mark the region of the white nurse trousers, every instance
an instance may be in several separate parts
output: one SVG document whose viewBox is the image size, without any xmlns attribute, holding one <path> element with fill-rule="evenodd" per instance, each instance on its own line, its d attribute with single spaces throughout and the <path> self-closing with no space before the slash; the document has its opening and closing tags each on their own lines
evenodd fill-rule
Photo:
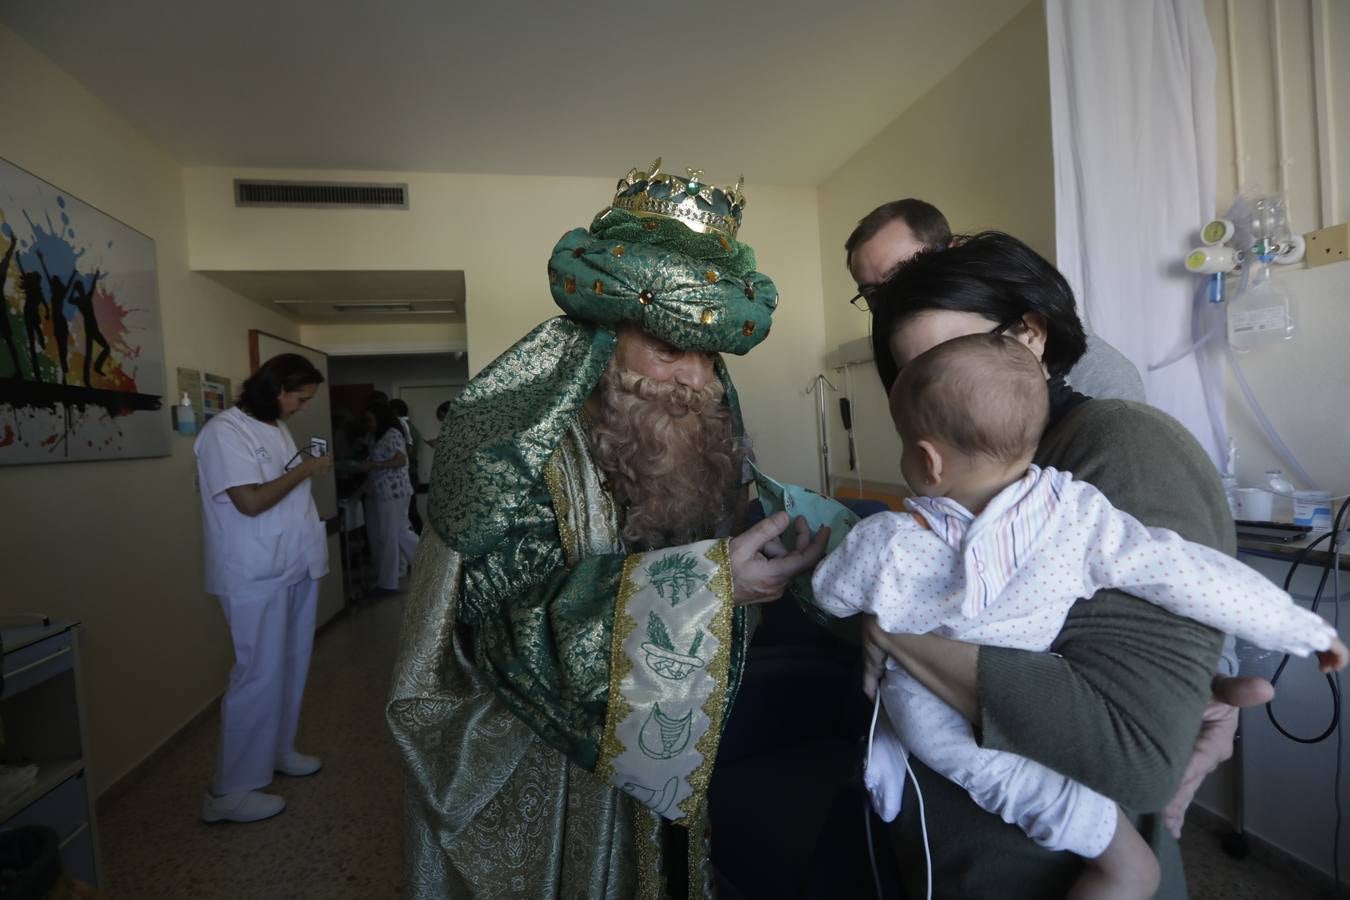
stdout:
<svg viewBox="0 0 1350 900">
<path fill-rule="evenodd" d="M 221 598 L 235 648 L 235 661 L 221 705 L 222 732 L 213 790 L 219 795 L 259 789 L 271 783 L 279 755 L 293 751 L 314 638 L 318 582 L 308 577 L 288 587 L 234 594 Z"/>
<path fill-rule="evenodd" d="M 398 590 L 400 575 L 412 565 L 418 543 L 418 537 L 411 527 L 408 516 L 409 498 L 404 497 L 392 500 L 374 498 L 368 506 L 369 513 L 366 525 L 371 544 L 377 587 L 387 590 Z"/>
</svg>

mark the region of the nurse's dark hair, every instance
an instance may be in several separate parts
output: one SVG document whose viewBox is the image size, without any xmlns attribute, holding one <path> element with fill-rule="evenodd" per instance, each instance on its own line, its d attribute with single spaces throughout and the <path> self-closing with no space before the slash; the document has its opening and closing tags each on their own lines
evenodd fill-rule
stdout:
<svg viewBox="0 0 1350 900">
<path fill-rule="evenodd" d="M 254 418 L 264 421 L 275 421 L 280 414 L 279 395 L 283 392 L 295 392 L 307 385 L 317 385 L 323 383 L 324 377 L 310 361 L 300 354 L 284 353 L 268 359 L 243 383 L 236 405 Z"/>
<path fill-rule="evenodd" d="M 395 429 L 402 433 L 397 414 L 392 404 L 387 401 L 376 400 L 370 404 L 367 411 L 374 419 L 374 430 L 372 435 L 373 439 L 378 441 L 391 429 Z"/>
<path fill-rule="evenodd" d="M 873 355 L 878 374 L 888 393 L 900 373 L 890 348 L 891 337 L 910 320 L 923 313 L 942 310 L 977 314 L 991 321 L 990 331 L 1001 324 L 1009 336 L 1016 336 L 1022 317 L 1031 312 L 1040 314 L 1046 322 L 1047 333 L 1042 360 L 1052 377 L 1067 373 L 1086 351 L 1086 337 L 1069 283 L 1055 267 L 1020 240 L 1002 232 L 988 231 L 957 239 L 951 247 L 921 252 L 903 266 L 871 297 Z"/>
</svg>

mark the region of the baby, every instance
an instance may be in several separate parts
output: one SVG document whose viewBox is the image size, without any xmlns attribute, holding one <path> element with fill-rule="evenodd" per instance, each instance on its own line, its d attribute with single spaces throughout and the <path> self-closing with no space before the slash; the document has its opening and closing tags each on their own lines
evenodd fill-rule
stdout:
<svg viewBox="0 0 1350 900">
<path fill-rule="evenodd" d="M 837 616 L 872 612 L 884 630 L 894 633 L 935 633 L 973 643 L 1047 651 L 1073 603 L 1104 588 L 1116 588 L 1268 649 L 1304 656 L 1317 653 L 1324 671 L 1344 668 L 1350 653 L 1327 622 L 1293 603 L 1289 596 L 1242 563 L 1163 529 L 1149 528 L 1113 507 L 1097 489 L 1063 472 L 1030 464 L 1048 417 L 1047 384 L 1039 362 L 1023 345 L 1008 337 L 979 333 L 940 344 L 906 365 L 891 394 L 891 410 L 903 443 L 901 472 L 917 497 L 907 502 L 908 513 L 882 513 L 862 521 L 818 568 L 812 580 L 816 605 Z M 1159 879 L 1158 865 L 1148 846 L 1111 800 L 1030 759 L 978 747 L 968 722 L 900 668 L 887 672 L 879 692 L 887 715 L 879 719 L 865 777 L 878 814 L 888 821 L 899 813 L 907 751 L 967 790 L 977 805 L 1017 826 L 1047 849 L 1072 851 L 1086 861 L 1070 898 L 1152 898 Z"/>
</svg>

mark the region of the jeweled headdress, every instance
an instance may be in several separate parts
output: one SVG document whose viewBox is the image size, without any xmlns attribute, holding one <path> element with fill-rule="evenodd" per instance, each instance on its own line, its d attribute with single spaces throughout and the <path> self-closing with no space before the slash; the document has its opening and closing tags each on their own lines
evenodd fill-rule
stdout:
<svg viewBox="0 0 1350 900">
<path fill-rule="evenodd" d="M 629 322 L 679 348 L 709 352 L 745 354 L 767 336 L 777 301 L 777 291 L 771 279 L 755 270 L 754 252 L 736 238 L 745 204 L 740 180 L 734 188 L 714 188 L 702 182 L 702 172 L 690 169 L 688 179 L 661 173 L 659 157 L 647 173 L 634 169 L 619 181 L 615 200 L 595 217 L 590 228 L 569 231 L 554 248 L 548 270 L 553 299 L 572 318 L 613 328 Z"/>
<path fill-rule="evenodd" d="M 687 169 L 688 178 L 661 172 L 661 159 L 657 158 L 648 171 L 632 169 L 618 183 L 611 207 L 630 212 L 640 217 L 657 217 L 677 220 L 692 230 L 700 233 L 715 232 L 734 239 L 739 229 L 746 200 L 741 190 L 743 179 L 739 179 L 734 187 L 718 188 L 704 183 L 702 170 Z"/>
</svg>

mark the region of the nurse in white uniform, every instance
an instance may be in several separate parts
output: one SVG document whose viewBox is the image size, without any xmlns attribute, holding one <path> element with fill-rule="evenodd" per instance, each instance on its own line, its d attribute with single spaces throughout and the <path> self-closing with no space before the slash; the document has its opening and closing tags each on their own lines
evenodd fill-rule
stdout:
<svg viewBox="0 0 1350 900">
<path fill-rule="evenodd" d="M 326 534 L 311 495 L 310 477 L 332 471 L 332 458 L 298 450 L 284 421 L 310 402 L 324 378 L 303 356 L 285 353 L 268 360 L 244 384 L 237 406 L 215 416 L 205 425 L 195 444 L 205 532 L 206 590 L 219 598 L 231 631 L 236 658 L 221 705 L 222 735 L 214 780 L 204 800 L 202 820 L 246 822 L 269 818 L 285 809 L 283 797 L 261 792 L 278 772 L 295 777 L 319 771 L 320 759 L 297 752 L 294 745 L 314 634 L 318 581 L 328 570 Z"/>
<path fill-rule="evenodd" d="M 375 440 L 364 468 L 370 473 L 367 485 L 368 496 L 366 528 L 370 535 L 376 573 L 377 593 L 394 593 L 398 591 L 400 576 L 410 568 L 416 553 L 419 538 L 412 528 L 409 517 L 409 504 L 414 493 L 410 476 L 406 437 L 390 404 L 382 402 L 371 403 L 367 418 Z"/>
</svg>

